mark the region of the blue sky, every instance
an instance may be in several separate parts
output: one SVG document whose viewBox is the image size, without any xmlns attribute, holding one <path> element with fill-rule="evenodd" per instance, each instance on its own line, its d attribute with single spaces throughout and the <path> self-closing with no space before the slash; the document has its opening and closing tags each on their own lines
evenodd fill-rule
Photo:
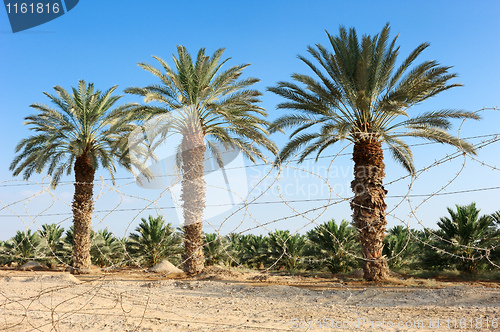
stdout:
<svg viewBox="0 0 500 332">
<path fill-rule="evenodd" d="M 8 167 L 14 156 L 14 146 L 31 132 L 22 124 L 24 117 L 33 113 L 29 105 L 36 102 L 47 103 L 43 91 L 52 92 L 52 86 L 60 85 L 68 89 L 83 78 L 103 90 L 117 84 L 120 93 L 128 86 L 141 86 L 154 82 L 153 76 L 137 66 L 138 61 L 153 63 L 152 54 L 169 61 L 178 44 L 186 46 L 192 54 L 204 46 L 210 54 L 218 48 L 226 48 L 225 57 L 232 57 L 227 66 L 251 62 L 245 74 L 262 80 L 255 87 L 264 92 L 262 103 L 272 120 L 281 113 L 274 108 L 280 99 L 264 90 L 280 80 L 288 80 L 292 72 L 308 73 L 307 68 L 296 58 L 297 54 L 306 55 L 306 46 L 318 43 L 327 44 L 326 29 L 332 34 L 337 34 L 339 25 L 354 26 L 360 34 L 374 34 L 380 31 L 386 22 L 390 22 L 393 37 L 399 33 L 401 59 L 423 41 L 431 44 L 419 60 L 431 59 L 453 66 L 464 86 L 446 92 L 415 108 L 414 114 L 427 110 L 449 108 L 474 110 L 499 106 L 500 70 L 498 56 L 500 49 L 499 30 L 500 1 L 245 1 L 125 1 L 82 1 L 70 12 L 46 24 L 15 34 L 11 32 L 5 10 L 0 9 L 0 109 L 2 128 L 0 132 L 3 156 L 0 161 L 0 223 L 2 230 L 0 240 L 10 238 L 16 231 L 27 227 L 38 228 L 42 223 L 64 221 L 64 226 L 69 226 L 70 218 L 58 214 L 70 212 L 72 185 L 61 186 L 56 192 L 41 194 L 43 185 L 19 186 L 20 182 L 14 182 Z M 406 220 L 413 227 L 419 227 L 419 220 L 427 227 L 434 227 L 439 217 L 446 214 L 446 207 L 475 201 L 485 214 L 500 209 L 495 198 L 499 191 L 495 190 L 431 197 L 423 205 L 419 205 L 429 194 L 441 189 L 460 171 L 460 175 L 446 187 L 445 192 L 500 186 L 499 172 L 469 158 L 459 158 L 430 169 L 412 183 L 407 178 L 388 186 L 389 195 L 407 195 L 410 183 L 412 199 L 388 198 L 389 227 Z M 107 226 L 121 236 L 134 229 L 139 218 L 155 211 L 141 211 L 142 197 L 155 201 L 159 207 L 173 206 L 166 193 L 138 189 L 129 179 L 117 184 L 123 195 L 114 194 L 110 183 L 97 186 L 96 195 L 100 195 L 96 210 L 139 208 L 131 212 L 98 213 L 95 227 L 100 228 Z M 223 233 L 253 228 L 253 233 L 285 228 L 302 231 L 313 226 L 310 220 L 287 217 L 319 206 L 317 201 L 291 203 L 251 205 L 245 218 L 240 212 L 224 221 L 231 211 L 210 221 L 214 228 L 206 227 L 209 232 L 220 228 Z M 294 188 L 280 196 L 276 190 L 261 197 L 260 201 L 319 199 L 336 195 L 318 185 L 307 192 L 306 184 L 319 183 L 314 175 L 291 168 L 280 179 L 281 188 Z M 352 176 L 351 147 L 347 146 L 340 156 L 333 160 L 326 158 L 317 164 L 310 163 L 300 166 L 304 170 L 319 174 L 330 166 L 330 186 L 336 186 L 342 197 L 349 197 L 348 184 Z M 462 137 L 500 133 L 498 111 L 484 111 L 482 122 L 466 122 L 459 132 Z M 417 169 L 425 167 L 455 151 L 441 145 L 423 145 L 414 148 Z M 305 215 L 319 224 L 333 217 L 338 220 L 350 217 L 349 203 L 343 202 L 318 213 Z M 496 166 L 500 165 L 497 142 L 480 151 L 477 160 Z M 387 183 L 405 174 L 404 170 L 387 156 Z M 248 168 L 249 183 L 265 173 L 264 168 Z M 286 142 L 286 135 L 273 135 L 274 139 L 280 147 Z M 176 224 L 176 216 L 164 208 L 167 220 Z M 344 146 L 340 145 L 324 153 L 330 155 L 338 153 Z M 126 96 L 121 100 L 141 102 L 136 96 Z M 54 216 L 25 217 L 44 212 Z M 130 173 L 120 170 L 117 176 L 130 177 Z M 41 181 L 42 176 L 34 176 L 32 181 Z M 457 134 L 460 122 L 451 130 Z M 271 222 L 265 228 L 258 223 Z M 99 170 L 97 177 L 107 175 Z M 416 216 L 408 218 L 413 209 Z"/>
</svg>

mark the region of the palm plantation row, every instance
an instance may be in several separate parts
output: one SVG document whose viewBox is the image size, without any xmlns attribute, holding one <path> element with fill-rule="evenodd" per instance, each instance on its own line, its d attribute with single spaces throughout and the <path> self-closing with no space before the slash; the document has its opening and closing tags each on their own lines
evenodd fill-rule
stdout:
<svg viewBox="0 0 500 332">
<path fill-rule="evenodd" d="M 312 229 L 304 235 L 292 234 L 287 230 L 277 230 L 265 236 L 250 234 L 243 235 L 234 233 L 224 236 L 213 233 L 204 234 L 203 248 L 206 266 L 217 264 L 250 268 L 293 271 L 303 270 L 326 271 L 333 273 L 343 273 L 361 267 L 361 250 L 356 231 L 345 219 L 338 225 L 333 219 Z M 399 225 L 391 228 L 384 240 L 384 255 L 388 260 L 389 267 L 394 270 L 456 270 L 470 274 L 500 265 L 500 212 L 490 215 L 481 215 L 475 204 L 465 206 L 457 206 L 456 211 L 448 209 L 450 216 L 441 218 L 437 230 L 416 231 Z M 182 228 L 176 231 L 159 216 L 154 218 L 150 215 L 148 219 L 142 218 L 141 223 L 128 238 L 118 239 L 105 228 L 92 234 L 91 256 L 93 264 L 102 267 L 139 266 L 143 268 L 151 267 L 166 259 L 178 266 L 182 260 Z M 64 229 L 56 224 L 44 224 L 38 232 L 19 231 L 14 238 L 0 245 L 0 264 L 9 264 L 15 262 L 22 264 L 30 260 L 35 260 L 53 267 L 57 265 L 71 266 L 71 251 L 75 230 L 71 227 L 63 237 Z"/>
<path fill-rule="evenodd" d="M 450 119 L 479 119 L 475 113 L 459 110 L 438 110 L 415 114 L 408 113 L 411 107 L 460 84 L 450 82 L 457 76 L 435 61 L 414 62 L 429 45 L 422 43 L 396 67 L 399 49 L 396 45 L 397 38 L 389 39 L 390 25 L 386 25 L 378 35 L 358 37 L 355 29 L 340 28 L 338 36 L 328 35 L 331 51 L 319 44 L 307 49 L 313 60 L 299 56 L 314 75 L 292 74 L 292 82 L 279 82 L 268 90 L 286 99 L 276 108 L 286 111 L 273 122 L 267 122 L 267 111 L 258 105 L 261 93 L 251 87 L 259 80 L 255 78 L 240 78 L 248 64 L 221 69 L 229 59 L 222 60 L 222 48 L 209 57 L 202 48 L 194 60 L 183 46 L 178 46 L 173 69 L 161 58 L 155 57 L 161 68 L 144 63 L 138 65 L 155 76 L 156 82 L 145 87 L 126 88 L 124 92 L 143 97 L 143 104 L 115 105 L 121 97 L 112 95 L 116 86 L 102 93 L 83 81 L 69 93 L 61 87 L 55 87 L 56 95 L 46 93 L 56 108 L 40 104 L 30 105 L 40 113 L 26 117 L 26 122 L 37 134 L 21 141 L 16 148 L 17 155 L 11 165 L 14 175 L 22 174 L 26 180 L 35 172 L 50 174 L 55 188 L 63 175 L 75 172 L 75 190 L 73 202 L 74 239 L 72 253 L 73 273 L 87 273 L 91 264 L 91 221 L 93 209 L 93 181 L 97 167 L 104 167 L 113 177 L 117 163 L 132 171 L 132 163 L 128 138 L 133 131 L 151 121 L 169 115 L 156 137 L 148 137 L 146 145 L 132 147 L 145 159 L 154 157 L 154 146 L 174 133 L 182 136 L 177 158 L 182 180 L 184 270 L 192 275 L 202 271 L 204 264 L 202 227 L 206 192 L 203 163 L 207 149 L 222 167 L 223 161 L 218 145 L 240 151 L 252 162 L 262 160 L 277 165 L 297 157 L 299 163 L 314 154 L 318 157 L 334 143 L 347 141 L 353 144 L 354 178 L 351 185 L 354 195 L 351 204 L 356 235 L 360 242 L 363 261 L 364 279 L 381 280 L 387 276 L 388 267 L 383 252 L 386 223 L 384 178 L 385 174 L 382 145 L 387 144 L 394 158 L 413 175 L 415 169 L 411 149 L 402 139 L 406 137 L 417 137 L 452 145 L 467 153 L 476 153 L 472 145 L 447 133 L 451 126 Z M 270 133 L 281 132 L 292 128 L 289 141 L 280 151 L 269 138 Z M 149 170 L 139 167 L 143 176 L 151 178 Z"/>
</svg>

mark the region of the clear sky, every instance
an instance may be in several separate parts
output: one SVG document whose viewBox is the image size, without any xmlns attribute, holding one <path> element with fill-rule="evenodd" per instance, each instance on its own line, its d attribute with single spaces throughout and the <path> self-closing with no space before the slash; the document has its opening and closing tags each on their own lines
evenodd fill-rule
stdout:
<svg viewBox="0 0 500 332">
<path fill-rule="evenodd" d="M 280 80 L 288 80 L 292 72 L 308 73 L 306 66 L 297 59 L 297 54 L 307 55 L 306 47 L 316 43 L 327 44 L 326 30 L 335 35 L 340 25 L 355 27 L 360 34 L 376 34 L 389 21 L 393 37 L 398 33 L 401 59 L 425 40 L 431 44 L 421 57 L 420 61 L 432 59 L 453 67 L 464 86 L 446 92 L 414 109 L 414 114 L 427 110 L 454 108 L 475 111 L 484 107 L 499 107 L 500 2 L 495 0 L 467 1 L 291 1 L 159 1 L 81 1 L 72 11 L 46 24 L 18 33 L 12 34 L 5 9 L 0 8 L 0 112 L 1 116 L 0 203 L 0 241 L 12 237 L 16 231 L 27 227 L 36 229 L 43 223 L 62 222 L 65 227 L 70 226 L 72 185 L 62 185 L 57 191 L 41 193 L 43 186 L 14 182 L 8 167 L 14 156 L 14 146 L 31 132 L 22 124 L 24 117 L 35 112 L 28 106 L 34 102 L 48 103 L 43 91 L 51 92 L 56 84 L 70 90 L 81 78 L 94 83 L 101 91 L 118 84 L 119 94 L 128 86 L 141 86 L 156 82 L 153 76 L 137 66 L 138 61 L 153 63 L 152 54 L 169 61 L 177 45 L 184 45 L 194 54 L 203 46 L 210 54 L 218 48 L 226 48 L 225 57 L 232 57 L 226 66 L 251 63 L 245 74 L 262 80 L 255 87 L 263 92 L 262 103 L 272 120 L 281 113 L 274 107 L 281 100 L 264 89 Z M 326 158 L 317 164 L 310 162 L 300 166 L 304 171 L 287 168 L 279 180 L 282 197 L 274 184 L 270 191 L 246 209 L 247 214 L 238 213 L 224 220 L 232 210 L 209 221 L 206 232 L 221 228 L 222 233 L 253 228 L 256 234 L 278 229 L 305 230 L 314 226 L 307 219 L 286 217 L 326 204 L 323 198 L 350 197 L 349 185 L 352 175 L 351 146 L 340 145 L 327 151 L 325 155 L 343 154 L 334 159 Z M 446 207 L 475 201 L 485 214 L 500 210 L 497 198 L 500 190 L 479 191 L 428 197 L 454 180 L 442 193 L 500 186 L 500 173 L 469 158 L 459 158 L 430 169 L 412 182 L 407 178 L 388 185 L 389 196 L 407 195 L 411 184 L 411 198 L 388 197 L 389 227 L 405 221 L 418 228 L 420 222 L 429 227 L 435 227 L 436 221 L 446 213 Z M 117 177 L 129 178 L 117 182 L 117 195 L 108 180 L 96 187 L 97 211 L 120 210 L 112 213 L 98 212 L 94 226 L 100 228 L 107 226 L 120 237 L 134 229 L 140 218 L 156 211 L 141 211 L 145 206 L 143 198 L 156 202 L 158 207 L 174 206 L 167 193 L 137 188 L 126 171 L 120 170 Z M 485 111 L 481 122 L 466 122 L 459 131 L 462 138 L 499 133 L 500 111 Z M 419 170 L 455 151 L 451 148 L 434 144 L 414 147 L 416 165 Z M 305 215 L 319 224 L 333 217 L 337 220 L 350 218 L 349 205 L 347 201 Z M 480 150 L 477 160 L 500 167 L 499 143 Z M 405 175 L 404 170 L 387 156 L 386 183 Z M 246 173 L 250 187 L 268 171 L 265 167 L 246 167 Z M 158 211 L 177 227 L 179 222 L 172 208 Z M 308 171 L 324 176 L 325 167 L 330 167 L 329 182 L 331 190 Z M 287 136 L 278 134 L 271 136 L 281 148 L 286 141 Z M 126 96 L 121 100 L 141 102 L 136 96 Z M 263 181 L 272 183 L 277 176 L 273 173 Z M 267 202 L 286 200 L 290 205 Z M 42 176 L 34 176 L 32 181 L 41 182 Z M 96 176 L 109 177 L 102 170 Z M 458 134 L 458 121 L 452 131 Z M 254 193 L 263 188 L 262 183 Z M 424 141 L 409 141 L 414 144 Z"/>
</svg>

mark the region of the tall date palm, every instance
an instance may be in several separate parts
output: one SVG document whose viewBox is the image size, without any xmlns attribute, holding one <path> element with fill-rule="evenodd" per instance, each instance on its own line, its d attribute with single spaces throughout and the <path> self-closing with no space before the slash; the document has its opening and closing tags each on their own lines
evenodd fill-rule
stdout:
<svg viewBox="0 0 500 332">
<path fill-rule="evenodd" d="M 151 73 L 159 79 L 159 83 L 143 87 L 131 87 L 124 91 L 142 96 L 147 104 L 154 102 L 144 112 L 145 119 L 153 119 L 158 116 L 172 115 L 164 125 L 162 134 L 163 138 L 172 133 L 179 134 L 183 137 L 178 150 L 178 163 L 182 171 L 182 193 L 185 243 L 184 269 L 187 273 L 194 274 L 201 272 L 204 266 L 202 225 L 206 196 L 206 183 L 204 177 L 204 164 L 206 148 L 215 156 L 219 166 L 223 167 L 224 162 L 220 155 L 217 143 L 227 149 L 239 150 L 253 162 L 266 159 L 258 147 L 262 147 L 277 154 L 275 146 L 268 138 L 268 123 L 265 119 L 267 112 L 261 107 L 257 106 L 261 93 L 250 87 L 260 80 L 253 78 L 240 79 L 242 72 L 249 64 L 237 65 L 225 70 L 220 69 L 229 59 L 222 60 L 224 48 L 216 50 L 212 56 L 206 56 L 204 47 L 200 49 L 195 60 L 183 46 L 177 46 L 178 56 L 173 56 L 174 68 L 170 67 L 165 61 L 158 57 L 153 57 L 161 66 L 161 70 L 147 63 L 139 63 L 140 67 Z"/>
<path fill-rule="evenodd" d="M 75 179 L 75 189 L 72 206 L 74 229 L 73 254 L 73 265 L 72 274 L 89 273 L 91 264 L 90 248 L 91 244 L 91 223 L 94 204 L 93 199 L 93 182 L 96 169 L 100 166 L 108 170 L 113 180 L 117 163 L 130 170 L 130 163 L 126 153 L 127 149 L 127 136 L 133 127 L 126 119 L 133 104 L 114 106 L 122 96 L 112 96 L 117 86 L 111 88 L 104 92 L 95 89 L 93 84 L 80 80 L 77 88 L 72 88 L 71 94 L 59 86 L 54 87 L 55 95 L 43 92 L 57 108 L 37 103 L 30 105 L 39 112 L 26 118 L 24 124 L 29 126 L 36 134 L 22 140 L 16 147 L 17 155 L 9 167 L 17 177 L 22 171 L 24 180 L 30 178 L 33 172 L 40 173 L 45 172 L 52 177 L 51 186 L 55 188 L 64 174 L 69 175 L 73 168 Z"/>
<path fill-rule="evenodd" d="M 449 82 L 457 75 L 449 72 L 450 67 L 442 66 L 435 61 L 427 61 L 414 65 L 415 59 L 430 45 L 426 42 L 420 45 L 396 68 L 399 49 L 396 45 L 397 38 L 389 39 L 390 28 L 388 24 L 375 36 L 365 35 L 359 38 L 354 28 L 347 29 L 340 27 L 339 36 L 327 35 L 333 52 L 318 43 L 315 47 L 308 46 L 308 51 L 315 61 L 299 56 L 315 75 L 292 74 L 293 83 L 280 82 L 269 90 L 289 100 L 278 105 L 278 109 L 287 109 L 291 111 L 275 120 L 271 132 L 282 131 L 287 128 L 294 128 L 289 141 L 280 152 L 277 163 L 291 158 L 298 153 L 300 163 L 312 154 L 316 154 L 316 160 L 325 149 L 340 141 L 346 140 L 353 143 L 354 179 L 351 184 L 354 195 L 351 204 L 353 223 L 358 228 L 364 260 L 364 278 L 368 280 L 381 280 L 385 278 L 388 268 L 382 253 L 386 222 L 385 211 L 386 207 L 385 196 L 387 192 L 383 185 L 385 166 L 383 159 L 382 143 L 387 144 L 394 158 L 413 174 L 415 170 L 411 149 L 404 141 L 404 137 L 418 137 L 455 146 L 469 153 L 475 153 L 474 146 L 448 133 L 451 124 L 449 119 L 478 118 L 474 113 L 458 110 L 443 110 L 429 111 L 415 115 L 407 112 L 411 107 L 460 84 Z"/>
</svg>

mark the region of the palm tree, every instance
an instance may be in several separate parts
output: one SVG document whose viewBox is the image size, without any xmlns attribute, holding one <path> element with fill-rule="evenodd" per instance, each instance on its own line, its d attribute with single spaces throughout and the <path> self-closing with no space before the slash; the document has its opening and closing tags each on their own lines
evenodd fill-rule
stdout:
<svg viewBox="0 0 500 332">
<path fill-rule="evenodd" d="M 390 229 L 387 236 L 384 240 L 384 246 L 383 253 L 388 259 L 388 263 L 390 268 L 398 269 L 409 265 L 412 257 L 415 253 L 417 246 L 415 239 L 416 233 L 412 230 L 402 226 L 403 225 L 397 225 Z"/>
<path fill-rule="evenodd" d="M 38 133 L 23 140 L 15 147 L 18 154 L 9 167 L 17 177 L 23 171 L 23 179 L 29 179 L 33 172 L 40 173 L 45 172 L 52 177 L 51 185 L 54 189 L 58 184 L 63 174 L 69 175 L 73 167 L 75 177 L 75 191 L 72 205 L 75 234 L 73 250 L 73 266 L 72 273 L 89 273 L 91 264 L 90 249 L 90 232 L 93 208 L 93 184 L 95 172 L 100 166 L 108 170 L 113 180 L 117 162 L 129 170 L 129 160 L 126 153 L 127 135 L 134 127 L 125 118 L 133 105 L 129 104 L 114 107 L 121 96 L 111 96 L 117 87 L 115 86 L 104 92 L 94 89 L 93 84 L 80 80 L 77 88 L 72 88 L 72 95 L 60 86 L 55 86 L 56 96 L 43 92 L 57 108 L 53 108 L 39 103 L 30 105 L 40 113 L 25 118 L 25 124 Z"/>
<path fill-rule="evenodd" d="M 494 242 L 498 242 L 498 237 L 492 232 L 490 228 L 494 220 L 490 215 L 486 215 L 480 216 L 480 210 L 476 208 L 475 202 L 465 206 L 456 205 L 456 211 L 450 208 L 447 208 L 450 217 L 442 217 L 437 224 L 442 231 L 442 238 L 440 242 L 442 249 L 453 255 L 451 259 L 458 269 L 464 272 L 473 273 L 484 263 L 486 251 Z"/>
<path fill-rule="evenodd" d="M 210 57 L 205 55 L 205 49 L 201 48 L 198 53 L 195 62 L 183 46 L 177 46 L 178 56 L 173 58 L 175 70 L 159 57 L 153 57 L 161 64 L 162 70 L 145 63 L 139 63 L 140 67 L 151 73 L 160 79 L 160 83 L 140 88 L 136 87 L 128 88 L 125 92 L 143 96 L 146 103 L 157 102 L 162 106 L 150 106 L 143 113 L 150 118 L 160 115 L 172 115 L 162 131 L 162 137 L 172 133 L 179 134 L 183 137 L 178 150 L 178 164 L 182 170 L 182 193 L 185 241 L 184 270 L 191 274 L 199 273 L 204 268 L 202 225 L 205 204 L 206 188 L 203 163 L 207 145 L 221 168 L 224 164 L 216 143 L 223 145 L 227 149 L 239 150 L 253 162 L 257 159 L 265 160 L 265 157 L 258 148 L 260 145 L 276 154 L 275 145 L 268 139 L 266 111 L 257 105 L 261 93 L 249 88 L 259 80 L 254 78 L 239 79 L 247 64 L 232 67 L 224 71 L 220 69 L 229 59 L 221 61 L 224 49 L 219 49 Z"/>
<path fill-rule="evenodd" d="M 494 266 L 498 267 L 500 264 L 500 211 L 495 211 L 491 216 L 494 220 L 495 224 L 491 228 L 491 232 L 493 236 L 497 238 L 497 241 L 492 245 L 490 259 L 494 261 L 493 262 Z"/>
<path fill-rule="evenodd" d="M 442 230 L 434 230 L 429 228 L 425 228 L 421 230 L 415 230 L 416 250 L 419 254 L 416 258 L 415 267 L 418 269 L 423 269 L 437 271 L 443 271 L 451 266 L 451 260 L 449 255 L 444 254 L 444 249 L 439 248 L 442 243 L 441 241 L 443 234 Z"/>
<path fill-rule="evenodd" d="M 225 236 L 225 242 L 229 245 L 225 248 L 226 264 L 229 266 L 239 266 L 242 264 L 241 260 L 243 240 L 244 235 L 234 232 L 232 232 Z"/>
<path fill-rule="evenodd" d="M 138 258 L 140 263 L 144 263 L 148 266 L 153 266 L 159 263 L 166 258 L 173 258 L 181 252 L 181 244 L 182 240 L 180 236 L 175 233 L 171 223 L 166 224 L 162 216 L 155 217 L 149 215 L 148 219 L 141 218 L 141 222 L 135 230 L 138 233 L 132 233 L 130 236 L 130 240 L 127 245 L 130 253 L 134 258 Z"/>
<path fill-rule="evenodd" d="M 68 265 L 73 266 L 73 260 L 72 251 L 74 247 L 74 227 L 73 225 L 69 227 L 69 229 L 65 231 L 64 237 L 62 239 L 62 244 L 60 249 L 63 254 L 64 258 L 63 262 Z M 91 229 L 90 239 L 94 238 L 95 232 Z"/>
<path fill-rule="evenodd" d="M 61 226 L 53 223 L 51 224 L 43 224 L 38 232 L 41 238 L 44 243 L 44 247 L 46 250 L 46 254 L 48 257 L 47 261 L 49 266 L 55 266 L 57 263 L 57 261 L 61 261 L 60 254 L 64 254 L 63 249 L 63 245 L 62 236 L 64 232 L 64 228 Z"/>
<path fill-rule="evenodd" d="M 293 269 L 298 268 L 306 242 L 306 238 L 298 233 L 290 234 L 289 230 L 276 230 L 276 231 L 269 233 L 267 240 L 264 247 L 264 252 L 269 264 L 272 266 L 276 266 L 278 269 L 282 268 Z"/>
<path fill-rule="evenodd" d="M 55 252 L 57 245 L 61 242 L 62 236 L 64 232 L 64 228 L 61 226 L 54 223 L 50 224 L 44 224 L 41 226 L 41 230 L 39 232 L 40 236 L 44 239 L 48 248 L 53 252 Z"/>
<path fill-rule="evenodd" d="M 203 248 L 206 265 L 211 265 L 218 264 L 229 259 L 227 251 L 229 247 L 227 239 L 223 237 L 222 238 L 216 233 L 209 233 L 204 235 L 204 246 Z"/>
<path fill-rule="evenodd" d="M 500 228 L 500 209 L 499 211 L 495 211 L 491 216 L 496 224 L 498 228 L 499 226 Z"/>
<path fill-rule="evenodd" d="M 4 244 L 8 255 L 10 256 L 10 261 L 15 261 L 19 263 L 19 264 L 23 264 L 32 259 L 36 258 L 36 253 L 39 252 L 41 243 L 40 238 L 37 232 L 31 232 L 31 229 L 24 231 L 17 231 L 15 236 Z"/>
<path fill-rule="evenodd" d="M 298 56 L 313 72 L 316 78 L 300 74 L 291 75 L 297 83 L 278 82 L 277 86 L 267 89 L 289 100 L 278 105 L 278 109 L 288 109 L 293 111 L 275 120 L 271 132 L 282 131 L 286 128 L 295 128 L 276 161 L 278 163 L 291 158 L 301 150 L 298 161 L 302 162 L 314 152 L 317 160 L 323 151 L 338 142 L 346 140 L 353 143 L 354 179 L 351 183 L 354 196 L 350 203 L 353 214 L 353 223 L 359 231 L 364 261 L 364 278 L 368 280 L 381 280 L 386 278 L 388 267 L 382 253 L 386 225 L 385 208 L 384 168 L 382 143 L 387 144 L 394 158 L 413 175 L 415 171 L 411 149 L 401 138 L 418 137 L 441 143 L 451 144 L 469 153 L 475 153 L 474 146 L 447 133 L 451 124 L 449 119 L 480 118 L 475 113 L 457 110 L 442 110 L 425 112 L 414 116 L 407 113 L 408 109 L 441 92 L 460 85 L 448 82 L 457 76 L 448 72 L 451 67 L 440 66 L 436 61 L 426 61 L 411 68 L 415 60 L 430 44 L 422 43 L 395 69 L 399 48 L 395 46 L 397 37 L 389 41 L 390 29 L 388 23 L 380 33 L 374 36 L 365 35 L 359 40 L 355 29 L 340 28 L 339 36 L 328 35 L 334 53 L 319 44 L 314 47 L 309 47 L 308 51 L 319 64 L 319 66 L 302 56 Z"/>
<path fill-rule="evenodd" d="M 93 238 L 93 242 L 91 248 L 91 254 L 93 263 L 101 267 L 115 264 L 119 262 L 123 258 L 124 252 L 124 243 L 114 236 L 112 232 L 105 228 L 98 231 Z"/>
<path fill-rule="evenodd" d="M 236 249 L 238 253 L 239 263 L 247 266 L 251 268 L 264 268 L 264 264 L 266 260 L 266 249 L 268 238 L 261 235 L 249 234 L 245 234 L 240 236 Z"/>
<path fill-rule="evenodd" d="M 343 272 L 347 272 L 356 265 L 356 255 L 358 255 L 359 247 L 356 230 L 350 226 L 348 222 L 344 219 L 338 226 L 333 219 L 308 231 L 306 235 L 309 241 L 305 251 L 312 259 L 311 267 L 315 268 L 325 266 L 333 273 Z"/>
<path fill-rule="evenodd" d="M 6 245 L 7 241 L 0 241 L 0 263 L 1 265 L 10 263 L 10 257 L 8 253 L 8 251 L 5 245 Z"/>
</svg>

